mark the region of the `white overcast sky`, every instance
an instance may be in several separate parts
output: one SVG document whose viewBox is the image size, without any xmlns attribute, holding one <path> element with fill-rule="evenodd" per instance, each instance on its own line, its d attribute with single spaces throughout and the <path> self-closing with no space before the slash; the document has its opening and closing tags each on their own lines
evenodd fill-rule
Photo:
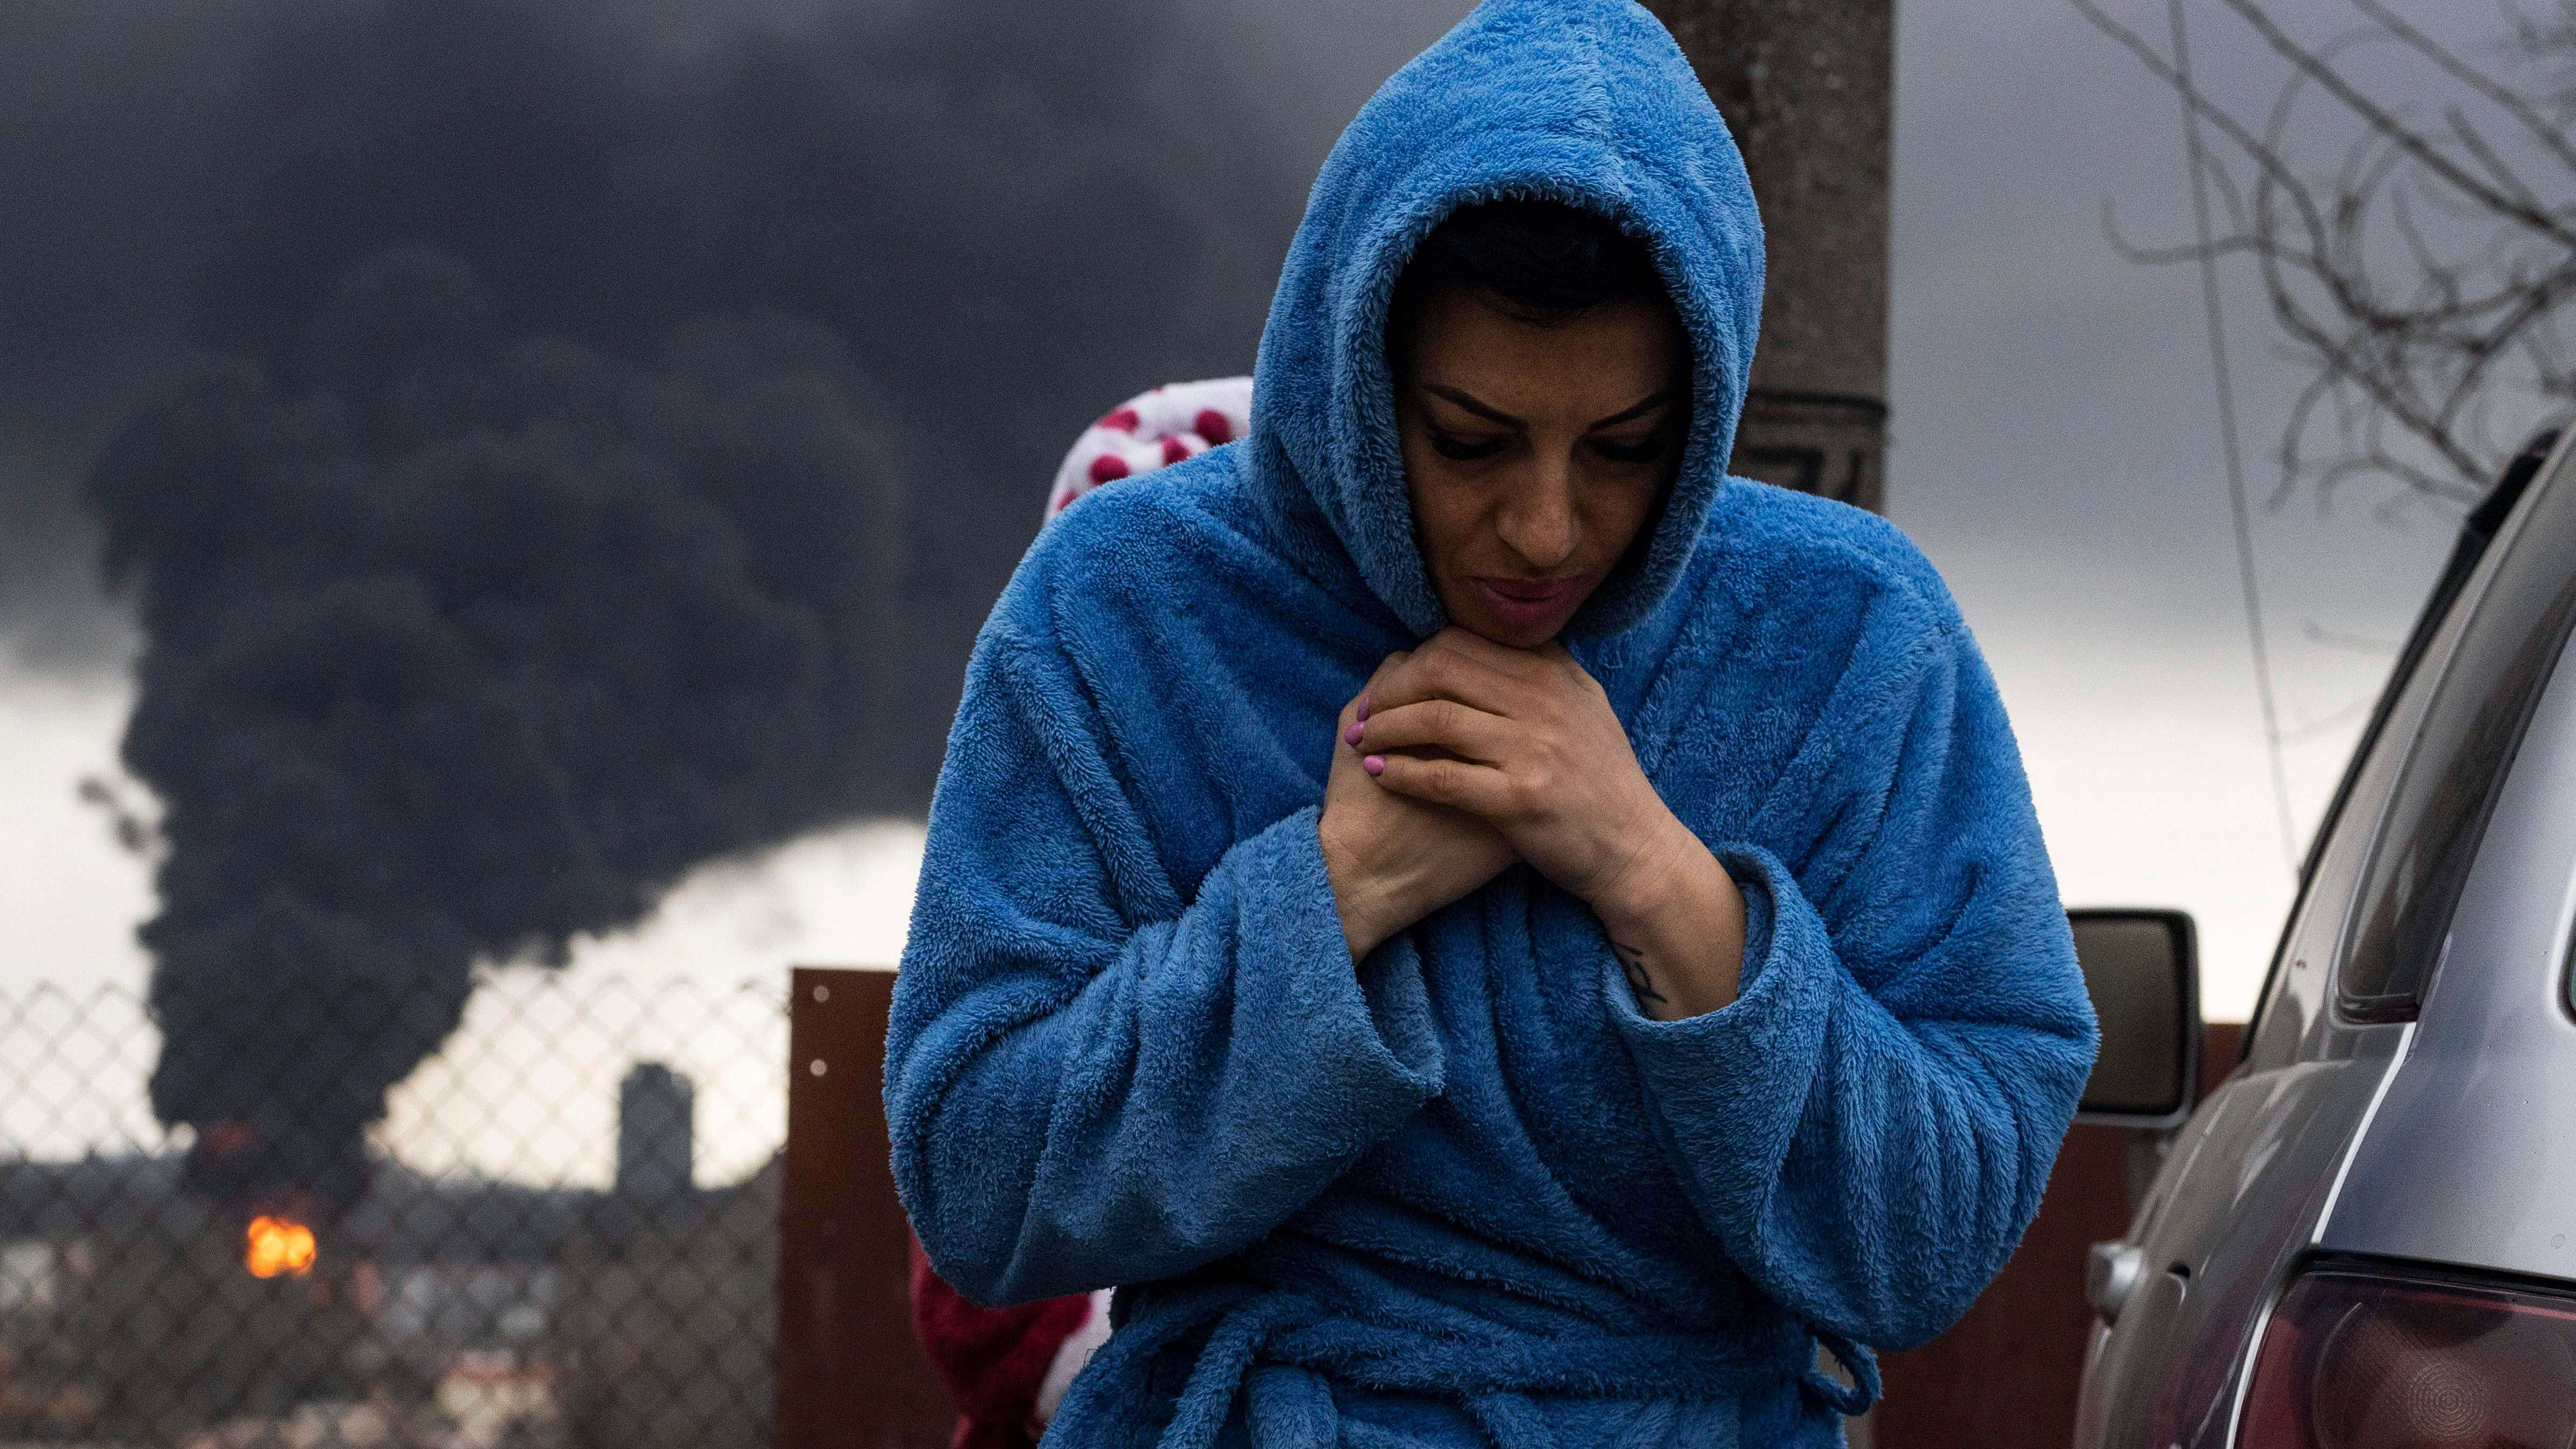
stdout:
<svg viewBox="0 0 2576 1449">
<path fill-rule="evenodd" d="M 2173 240 L 2189 217 L 2176 102 L 2058 0 L 1904 0 L 1899 23 L 1890 510 L 1949 577 L 2004 686 L 2068 903 L 2180 905 L 2201 921 L 2209 1015 L 2242 1019 L 2288 898 L 2290 877 L 2273 812 L 2237 585 L 2196 277 L 2184 269 L 2142 270 L 2113 257 L 2100 228 L 2106 200 L 2147 236 Z M 82 776 L 110 772 L 126 699 L 116 670 L 19 669 L 0 663 L 0 982 L 140 985 L 145 965 L 130 936 L 151 905 L 143 867 L 114 848 L 102 816 L 73 795 Z M 2256 518 L 2285 723 L 2300 732 L 2287 757 L 2299 831 L 2314 823 L 2388 655 L 2447 540 L 2448 517 L 2422 510 L 2395 526 L 2374 519 L 2366 496 L 2324 514 L 2307 497 Z M 898 823 L 863 827 L 706 872 L 636 937 L 585 947 L 575 969 L 732 980 L 781 972 L 791 960 L 885 961 L 899 949 L 919 831 Z M 1315 161 L 1377 80 L 1467 8 L 1456 0 L 1313 0 L 1290 7 L 1226 0 L 1192 16 L 1237 94 L 1277 114 L 1283 137 Z M 2253 481 L 2268 491 L 2268 455 L 2294 378 L 2271 356 L 2253 298 L 2229 294 Z M 2209 15 L 2195 41 L 2206 73 L 2253 101 L 2267 95 L 2280 70 L 2250 35 Z M 2165 7 L 2151 0 L 2114 7 L 2160 36 Z M 2281 10 L 2310 19 L 2349 12 L 2308 0 Z M 1032 511 L 1046 480 L 1029 478 Z"/>
</svg>

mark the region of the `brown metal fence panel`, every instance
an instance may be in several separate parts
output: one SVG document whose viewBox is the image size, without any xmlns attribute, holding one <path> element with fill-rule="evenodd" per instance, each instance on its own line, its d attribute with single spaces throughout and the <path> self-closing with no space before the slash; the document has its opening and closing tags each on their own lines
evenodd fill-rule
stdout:
<svg viewBox="0 0 2576 1449">
<path fill-rule="evenodd" d="M 947 1444 L 956 1418 L 950 1400 L 920 1354 L 908 1310 L 909 1231 L 893 1187 L 882 1099 L 884 1046 L 893 977 L 888 971 L 799 969 L 793 973 L 791 1061 L 780 1273 L 778 1449 L 930 1449 Z"/>
</svg>

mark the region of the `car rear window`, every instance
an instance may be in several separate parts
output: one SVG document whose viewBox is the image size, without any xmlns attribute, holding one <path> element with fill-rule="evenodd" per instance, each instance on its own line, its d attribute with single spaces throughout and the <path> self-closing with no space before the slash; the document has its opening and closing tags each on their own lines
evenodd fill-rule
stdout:
<svg viewBox="0 0 2576 1449">
<path fill-rule="evenodd" d="M 2576 482 L 2563 459 L 2526 499 L 2529 516 L 2507 540 L 2494 577 L 2434 688 L 2405 767 L 2389 799 L 2356 902 L 2338 979 L 2338 1001 L 2345 1014 L 2361 1020 L 2402 1020 L 2414 1015 L 2439 956 L 2493 801 L 2552 669 L 2576 621 Z"/>
</svg>

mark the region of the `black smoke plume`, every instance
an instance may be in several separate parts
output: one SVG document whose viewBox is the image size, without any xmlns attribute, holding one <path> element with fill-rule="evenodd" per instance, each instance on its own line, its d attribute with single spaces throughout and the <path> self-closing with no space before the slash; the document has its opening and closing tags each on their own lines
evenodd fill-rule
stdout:
<svg viewBox="0 0 2576 1449">
<path fill-rule="evenodd" d="M 391 1086 L 456 1024 L 476 958 L 560 960 L 570 936 L 632 923 L 693 863 L 788 837 L 890 798 L 875 752 L 889 724 L 874 697 L 890 679 L 900 490 L 863 385 L 839 339 L 799 320 L 727 316 L 677 331 L 646 364 L 625 364 L 563 337 L 510 337 L 468 268 L 434 252 L 397 252 L 353 266 L 314 321 L 293 385 L 247 365 L 207 376 L 142 410 L 101 458 L 90 485 L 115 575 L 134 580 L 147 643 L 124 755 L 164 801 L 152 1003 L 166 1038 L 152 1097 L 167 1118 L 247 1124 L 298 1178 L 351 1188 L 357 1138 Z"/>
<path fill-rule="evenodd" d="M 1299 196 L 1169 48 L 1172 6 L 1107 1 L 833 9 L 836 19 L 765 23 L 741 5 L 677 29 L 608 0 L 271 0 L 238 8 L 223 53 L 238 75 L 171 144 L 199 254 L 169 287 L 204 363 L 128 415 L 87 482 L 109 576 L 132 596 L 145 639 L 124 759 L 163 802 L 151 1001 L 166 1038 L 151 1093 L 162 1117 L 199 1125 L 198 1182 L 237 1197 L 287 1183 L 345 1202 L 363 1186 L 363 1134 L 395 1084 L 457 1024 L 476 961 L 560 962 L 572 937 L 632 925 L 693 865 L 865 813 L 923 806 L 970 634 L 1032 530 L 1053 455 L 1102 406 L 1150 382 L 1244 369 Z"/>
</svg>

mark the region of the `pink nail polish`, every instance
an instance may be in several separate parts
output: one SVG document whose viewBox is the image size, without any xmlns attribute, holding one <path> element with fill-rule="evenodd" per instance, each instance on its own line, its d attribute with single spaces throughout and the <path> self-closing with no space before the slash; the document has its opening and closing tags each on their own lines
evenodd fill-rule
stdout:
<svg viewBox="0 0 2576 1449">
<path fill-rule="evenodd" d="M 1355 722 L 1344 731 L 1345 742 L 1354 746 L 1360 745 L 1365 733 L 1364 725 Z"/>
<path fill-rule="evenodd" d="M 1364 722 L 1370 713 L 1370 701 L 1368 695 L 1363 694 L 1358 703 L 1357 710 L 1357 719 Z"/>
<path fill-rule="evenodd" d="M 1367 773 L 1374 777 L 1382 774 L 1385 767 L 1385 761 L 1382 756 L 1371 755 L 1364 758 L 1363 765 Z"/>
</svg>

